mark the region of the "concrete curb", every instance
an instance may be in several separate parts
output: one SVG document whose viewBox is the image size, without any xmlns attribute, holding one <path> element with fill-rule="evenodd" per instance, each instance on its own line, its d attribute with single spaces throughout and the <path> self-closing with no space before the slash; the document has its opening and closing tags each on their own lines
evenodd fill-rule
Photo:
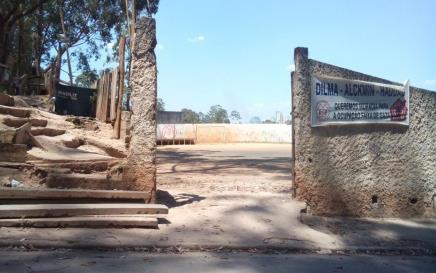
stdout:
<svg viewBox="0 0 436 273">
<path fill-rule="evenodd" d="M 141 246 L 135 245 L 121 245 L 101 244 L 99 245 L 82 242 L 76 243 L 70 241 L 66 241 L 62 244 L 48 241 L 42 242 L 27 240 L 23 240 L 10 242 L 4 240 L 0 242 L 0 249 L 9 248 L 18 248 L 31 251 L 50 249 L 68 249 L 91 250 L 116 251 L 131 251 L 140 252 L 163 253 L 205 252 L 243 252 L 269 254 L 285 254 L 289 253 L 312 254 L 337 255 L 367 254 L 374 255 L 400 255 L 423 256 L 436 256 L 436 246 L 408 247 L 386 246 L 382 247 L 376 246 L 350 246 L 346 248 L 331 249 L 294 246 L 284 246 L 272 245 L 268 246 L 262 245 L 241 246 L 237 245 L 220 245 L 210 244 L 206 245 L 194 244 L 168 245 L 145 245 Z"/>
</svg>

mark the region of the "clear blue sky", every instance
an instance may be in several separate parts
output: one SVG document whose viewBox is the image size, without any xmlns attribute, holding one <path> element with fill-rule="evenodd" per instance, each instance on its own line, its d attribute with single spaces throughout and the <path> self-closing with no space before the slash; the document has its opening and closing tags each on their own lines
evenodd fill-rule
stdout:
<svg viewBox="0 0 436 273">
<path fill-rule="evenodd" d="M 185 0 L 181 1 L 161 0 L 159 11 L 156 16 L 158 45 L 156 50 L 159 73 L 158 78 L 158 96 L 164 100 L 167 110 L 178 110 L 188 108 L 206 113 L 211 105 L 220 104 L 229 111 L 238 110 L 246 122 L 254 115 L 265 119 L 273 117 L 278 109 L 286 116 L 291 111 L 290 67 L 293 63 L 293 51 L 296 46 L 309 47 L 309 57 L 336 65 L 399 82 L 410 79 L 412 85 L 436 91 L 436 1 L 413 0 L 379 1 L 372 0 L 358 1 L 341 1 L 235 0 L 231 1 L 215 0 Z"/>
<path fill-rule="evenodd" d="M 276 109 L 288 114 L 290 110 L 290 73 L 288 69 L 293 62 L 293 49 L 298 46 L 308 47 L 311 58 L 399 82 L 410 79 L 412 85 L 436 90 L 436 1 L 411 0 L 407 1 L 333 1 L 241 0 L 228 1 L 216 0 L 187 0 L 179 1 L 161 0 L 157 20 L 159 85 L 157 95 L 165 100 L 167 110 L 179 110 L 184 107 L 206 112 L 211 105 L 220 104 L 228 110 L 238 110 L 246 121 L 252 116 L 259 116 L 264 119 L 274 116 Z"/>
</svg>

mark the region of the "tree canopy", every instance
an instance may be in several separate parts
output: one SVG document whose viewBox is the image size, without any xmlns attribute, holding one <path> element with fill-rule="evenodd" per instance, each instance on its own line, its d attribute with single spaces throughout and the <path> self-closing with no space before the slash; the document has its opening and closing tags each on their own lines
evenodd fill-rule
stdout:
<svg viewBox="0 0 436 273">
<path fill-rule="evenodd" d="M 25 74 L 40 75 L 41 72 L 51 68 L 55 75 L 55 79 L 59 79 L 62 66 L 66 62 L 63 58 L 68 49 L 72 52 L 69 57 L 74 60 L 81 75 L 78 81 L 83 83 L 83 74 L 90 75 L 93 70 L 89 62 L 91 58 L 99 58 L 99 51 L 122 34 L 130 35 L 128 17 L 133 23 L 140 14 L 151 16 L 158 11 L 159 0 L 2 0 L 0 11 L 0 63 L 7 66 L 13 77 L 19 77 Z M 0 78 L 4 72 L 0 70 Z"/>
<path fill-rule="evenodd" d="M 157 101 L 157 107 L 156 105 L 157 111 L 165 111 L 165 105 L 164 101 L 160 98 L 158 98 Z"/>
<path fill-rule="evenodd" d="M 181 110 L 182 114 L 182 123 L 230 123 L 230 120 L 226 109 L 225 109 L 220 105 L 215 105 L 210 107 L 210 110 L 205 114 L 201 112 L 196 112 L 190 109 L 184 108 Z M 241 117 L 238 111 L 234 110 L 230 114 L 232 121 L 240 121 Z"/>
<path fill-rule="evenodd" d="M 211 106 L 209 111 L 206 115 L 205 117 L 205 121 L 208 123 L 230 123 L 230 122 L 227 111 L 220 105 L 213 105 L 215 106 Z"/>
<path fill-rule="evenodd" d="M 233 110 L 230 115 L 230 119 L 234 122 L 239 122 L 241 120 L 241 116 L 239 112 L 235 110 Z"/>
<path fill-rule="evenodd" d="M 262 123 L 261 119 L 259 117 L 255 116 L 250 118 L 250 123 L 254 124 L 258 124 Z"/>
</svg>

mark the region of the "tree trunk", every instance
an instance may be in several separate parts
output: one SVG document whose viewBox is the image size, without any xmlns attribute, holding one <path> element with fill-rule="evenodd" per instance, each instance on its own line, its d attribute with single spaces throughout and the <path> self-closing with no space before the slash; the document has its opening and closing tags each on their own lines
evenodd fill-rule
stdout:
<svg viewBox="0 0 436 273">
<path fill-rule="evenodd" d="M 42 25 L 43 23 L 41 18 L 43 17 L 42 10 L 41 6 L 37 11 L 38 12 L 37 21 L 37 28 L 36 26 L 37 35 L 35 39 L 33 39 L 34 60 L 35 70 L 37 77 L 41 76 L 41 66 L 40 68 L 41 63 L 42 53 L 43 43 L 43 39 L 41 38 L 43 35 Z"/>
<path fill-rule="evenodd" d="M 52 81 L 49 88 L 48 92 L 50 97 L 52 97 L 56 94 L 54 94 L 54 90 L 56 85 L 59 81 L 60 80 L 61 64 L 62 56 L 64 52 L 64 49 L 62 48 L 60 43 L 59 42 L 58 52 L 54 65 L 51 69 L 52 77 Z"/>
<path fill-rule="evenodd" d="M 18 32 L 17 36 L 18 44 L 17 63 L 17 76 L 20 77 L 22 76 L 22 47 L 23 49 L 22 40 L 23 23 L 23 19 L 21 17 L 18 23 Z M 20 14 L 22 10 L 22 4 L 20 4 L 19 8 Z M 22 87 L 21 85 L 20 92 L 22 92 Z M 22 85 L 22 82 L 19 84 Z M 24 94 L 20 94 L 18 95 L 22 95 Z"/>
<path fill-rule="evenodd" d="M 5 64 L 6 64 L 9 53 L 8 51 L 8 47 L 9 35 L 8 31 L 6 31 L 6 24 L 5 22 L 1 22 L 0 25 L 0 63 Z M 2 75 L 3 69 L 3 68 L 0 67 L 0 75 Z"/>
<path fill-rule="evenodd" d="M 119 139 L 120 137 L 121 119 L 122 107 L 122 103 L 124 92 L 124 78 L 125 74 L 124 72 L 125 50 L 125 37 L 121 35 L 119 45 L 119 87 L 118 98 L 116 116 L 114 127 L 114 138 Z"/>
<path fill-rule="evenodd" d="M 3 35 L 3 31 L 0 30 L 0 62 L 1 64 L 5 64 L 4 57 L 4 52 Z M 0 66 L 0 80 L 3 80 L 4 69 L 3 66 Z"/>
</svg>

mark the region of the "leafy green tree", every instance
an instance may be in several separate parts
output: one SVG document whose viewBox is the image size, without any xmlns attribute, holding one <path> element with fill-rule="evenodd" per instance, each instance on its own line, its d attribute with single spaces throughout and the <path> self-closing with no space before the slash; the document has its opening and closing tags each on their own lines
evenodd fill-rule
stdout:
<svg viewBox="0 0 436 273">
<path fill-rule="evenodd" d="M 199 119 L 199 123 L 204 123 L 208 122 L 206 120 L 207 118 L 205 114 L 201 112 L 198 113 Z"/>
<path fill-rule="evenodd" d="M 184 108 L 181 110 L 182 114 L 182 123 L 189 123 L 194 124 L 199 123 L 201 122 L 200 115 L 194 111 L 190 109 Z"/>
<path fill-rule="evenodd" d="M 255 116 L 251 118 L 250 119 L 250 123 L 254 124 L 258 124 L 262 123 L 261 119 L 259 117 Z"/>
<path fill-rule="evenodd" d="M 95 70 L 94 71 L 84 72 L 76 77 L 75 81 L 76 85 L 80 86 L 81 87 L 87 87 L 87 88 L 91 87 L 93 83 L 95 83 L 98 79 L 99 78 L 98 75 Z"/>
<path fill-rule="evenodd" d="M 215 106 L 211 106 L 210 109 L 205 118 L 205 121 L 208 123 L 230 123 L 230 122 L 227 111 L 220 105 L 213 105 Z"/>
<path fill-rule="evenodd" d="M 236 123 L 240 121 L 241 120 L 241 116 L 239 112 L 235 110 L 233 110 L 230 115 L 230 119 L 234 122 Z"/>
<path fill-rule="evenodd" d="M 0 13 L 0 63 L 6 63 L 11 50 L 15 49 L 17 46 L 17 40 L 13 39 L 16 32 L 16 26 L 26 17 L 36 12 L 37 9 L 42 7 L 43 4 L 50 0 L 23 0 L 19 1 L 15 0 L 2 0 L 0 6 L 1 4 Z"/>
<path fill-rule="evenodd" d="M 157 111 L 165 111 L 165 104 L 162 98 L 157 98 L 157 107 L 156 105 Z"/>
<path fill-rule="evenodd" d="M 89 59 L 99 57 L 99 51 L 115 38 L 116 41 L 120 35 L 129 33 L 127 18 L 134 20 L 140 15 L 153 16 L 158 10 L 159 0 L 127 0 L 123 1 L 117 0 L 1 0 L 0 9 L 0 63 L 6 64 L 9 59 L 19 60 L 12 64 L 19 67 L 10 69 L 18 72 L 13 74 L 21 75 L 30 71 L 19 70 L 21 66 L 31 68 L 33 65 L 36 76 L 40 74 L 41 66 L 46 66 L 44 70 L 52 69 L 56 79 L 60 76 L 61 66 L 65 63 L 63 59 L 64 54 L 70 52 L 70 56 L 78 65 L 78 69 L 86 74 L 90 74 L 92 70 L 89 66 Z"/>
</svg>

